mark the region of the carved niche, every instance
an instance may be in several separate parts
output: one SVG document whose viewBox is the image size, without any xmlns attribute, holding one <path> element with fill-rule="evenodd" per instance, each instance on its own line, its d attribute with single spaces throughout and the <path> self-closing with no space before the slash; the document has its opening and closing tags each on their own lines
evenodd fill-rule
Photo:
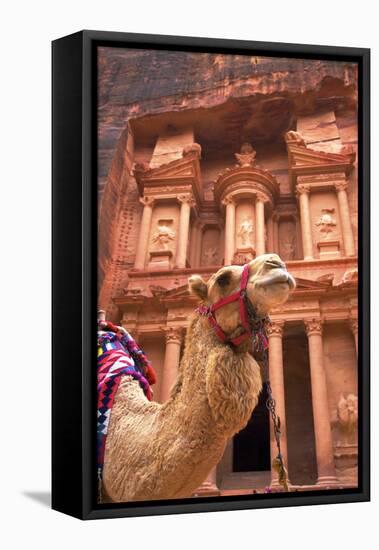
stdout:
<svg viewBox="0 0 379 550">
<path fill-rule="evenodd" d="M 252 218 L 247 216 L 243 219 L 243 220 L 238 229 L 237 234 L 240 240 L 240 244 L 244 247 L 251 246 L 253 245 L 252 241 L 253 231 L 253 225 Z"/>
<path fill-rule="evenodd" d="M 201 264 L 203 266 L 217 266 L 221 263 L 220 244 L 220 232 L 218 228 L 214 227 L 207 227 L 204 231 L 202 241 Z"/>
<path fill-rule="evenodd" d="M 156 228 L 152 234 L 151 245 L 152 247 L 149 253 L 150 257 L 150 260 L 148 265 L 149 269 L 170 269 L 170 261 L 173 256 L 173 250 L 175 243 L 176 232 L 173 228 L 174 224 L 174 219 L 159 219 Z"/>
<path fill-rule="evenodd" d="M 296 259 L 296 222 L 292 219 L 285 219 L 279 222 L 279 254 L 283 260 L 288 261 Z"/>
</svg>

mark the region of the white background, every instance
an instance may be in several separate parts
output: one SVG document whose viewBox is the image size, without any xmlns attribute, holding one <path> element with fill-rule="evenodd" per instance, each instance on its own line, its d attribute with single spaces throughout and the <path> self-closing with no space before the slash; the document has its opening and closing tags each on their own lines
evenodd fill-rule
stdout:
<svg viewBox="0 0 379 550">
<path fill-rule="evenodd" d="M 375 449 L 378 438 L 373 431 L 373 502 L 327 506 L 112 520 L 84 523 L 50 510 L 47 504 L 50 481 L 50 108 L 50 41 L 84 28 L 90 29 L 258 40 L 368 47 L 372 47 L 373 113 L 373 172 L 372 177 L 373 199 L 377 199 L 378 176 L 376 166 L 378 118 L 378 27 L 374 1 L 305 0 L 255 1 L 212 1 L 64 0 L 58 2 L 37 0 L 18 2 L 14 0 L 2 3 L 0 86 L 1 193 L 0 197 L 1 249 L 1 361 L 0 418 L 1 464 L 0 475 L 1 537 L 7 538 L 3 548 L 125 548 L 285 548 L 297 549 L 332 548 L 355 549 L 366 543 L 371 549 L 378 542 L 378 454 Z M 373 429 L 377 426 L 377 399 L 373 391 Z M 378 304 L 375 289 L 377 281 L 373 276 L 374 311 Z M 375 389 L 376 367 L 373 360 L 373 380 Z M 374 248 L 378 229 L 377 225 L 373 230 Z M 373 267 L 378 267 L 374 256 Z"/>
</svg>

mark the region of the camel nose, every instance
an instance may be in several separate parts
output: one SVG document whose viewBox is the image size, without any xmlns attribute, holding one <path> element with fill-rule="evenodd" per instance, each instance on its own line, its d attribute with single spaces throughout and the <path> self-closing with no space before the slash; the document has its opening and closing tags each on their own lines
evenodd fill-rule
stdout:
<svg viewBox="0 0 379 550">
<path fill-rule="evenodd" d="M 268 266 L 274 268 L 280 268 L 286 270 L 286 265 L 282 260 L 274 258 L 270 258 L 264 263 Z"/>
</svg>

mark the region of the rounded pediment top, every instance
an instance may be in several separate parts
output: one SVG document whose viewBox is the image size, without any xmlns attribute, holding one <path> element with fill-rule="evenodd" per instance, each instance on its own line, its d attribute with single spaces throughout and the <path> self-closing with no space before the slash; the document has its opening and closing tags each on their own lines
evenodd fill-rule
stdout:
<svg viewBox="0 0 379 550">
<path fill-rule="evenodd" d="M 279 196 L 279 184 L 274 175 L 267 170 L 257 166 L 243 166 L 239 165 L 232 168 L 227 168 L 219 174 L 214 183 L 214 192 L 216 197 L 220 200 L 232 191 L 235 195 L 239 190 L 244 193 L 256 194 L 257 190 L 267 192 L 268 196 L 274 199 Z"/>
</svg>

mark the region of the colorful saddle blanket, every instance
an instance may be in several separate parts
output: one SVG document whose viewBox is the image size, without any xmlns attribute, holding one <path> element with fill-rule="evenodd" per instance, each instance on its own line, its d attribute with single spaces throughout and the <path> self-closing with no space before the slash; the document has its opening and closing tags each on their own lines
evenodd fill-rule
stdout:
<svg viewBox="0 0 379 550">
<path fill-rule="evenodd" d="M 144 352 L 137 344 L 130 334 L 125 331 L 119 331 L 114 325 L 104 322 L 99 322 L 97 337 L 98 355 L 97 378 L 98 404 L 97 409 L 97 470 L 99 486 L 99 493 L 101 493 L 101 486 L 105 447 L 111 412 L 115 396 L 120 383 L 121 377 L 127 375 L 138 381 L 147 398 L 152 399 L 150 384 L 154 384 L 156 380 L 155 373 Z"/>
</svg>

